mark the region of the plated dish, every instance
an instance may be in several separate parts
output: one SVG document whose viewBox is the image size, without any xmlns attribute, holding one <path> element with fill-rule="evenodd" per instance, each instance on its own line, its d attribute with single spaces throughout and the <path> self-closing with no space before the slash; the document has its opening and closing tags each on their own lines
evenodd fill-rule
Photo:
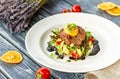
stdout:
<svg viewBox="0 0 120 79">
<path fill-rule="evenodd" d="M 51 51 L 50 56 L 51 58 L 56 57 L 58 59 L 65 59 L 63 58 L 67 57 L 66 60 L 67 62 L 71 62 L 71 60 L 77 61 L 79 60 L 83 60 L 88 56 L 92 56 L 97 54 L 100 50 L 100 48 L 98 40 L 96 39 L 95 38 L 92 34 L 91 32 L 87 31 L 80 26 L 77 25 L 73 23 L 71 24 L 66 24 L 66 26 L 61 29 L 57 28 L 51 31 L 53 33 L 50 36 L 50 40 L 49 40 L 47 49 L 50 53 Z"/>
<path fill-rule="evenodd" d="M 48 17 L 40 21 L 33 26 L 29 31 L 26 36 L 25 41 L 26 48 L 28 52 L 32 57 L 35 60 L 39 63 L 50 68 L 60 71 L 67 72 L 86 72 L 94 70 L 97 70 L 109 66 L 117 61 L 120 57 L 119 51 L 120 43 L 120 38 L 119 33 L 120 35 L 120 29 L 117 25 L 110 21 L 106 19 L 95 15 L 84 13 L 66 13 L 64 14 L 59 14 Z M 87 31 L 91 32 L 93 37 L 99 41 L 100 50 L 96 55 L 92 56 L 87 56 L 85 60 L 80 60 L 76 62 L 66 62 L 66 57 L 63 59 L 50 58 L 50 52 L 47 50 L 45 49 L 48 47 L 48 43 L 50 40 L 51 31 L 55 30 L 55 28 L 57 28 L 61 29 L 69 23 L 73 23 L 79 26 L 80 26 Z"/>
</svg>

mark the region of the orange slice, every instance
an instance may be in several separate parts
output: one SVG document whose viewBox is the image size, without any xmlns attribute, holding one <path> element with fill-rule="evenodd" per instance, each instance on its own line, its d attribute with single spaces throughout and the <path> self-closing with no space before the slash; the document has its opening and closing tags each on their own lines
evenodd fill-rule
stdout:
<svg viewBox="0 0 120 79">
<path fill-rule="evenodd" d="M 105 11 L 111 15 L 116 16 L 120 16 L 120 6 L 117 6 L 111 9 Z"/>
<path fill-rule="evenodd" d="M 114 8 L 114 7 L 117 5 L 111 2 L 104 2 L 99 4 L 98 3 L 97 7 L 102 10 L 106 10 Z"/>
<path fill-rule="evenodd" d="M 72 30 L 70 32 L 66 26 L 64 29 L 64 31 L 65 33 L 71 36 L 76 36 L 78 33 L 78 27 L 74 29 L 70 29 Z"/>
<path fill-rule="evenodd" d="M 21 54 L 18 52 L 13 50 L 9 50 L 11 51 L 8 51 L 1 56 L 0 59 L 4 62 L 14 64 L 20 63 L 21 62 L 23 58 Z"/>
<path fill-rule="evenodd" d="M 65 28 L 64 27 L 64 32 L 69 35 L 72 36 L 76 36 L 78 34 L 79 30 L 78 26 L 76 24 L 72 23 L 73 24 L 67 24 Z"/>
</svg>

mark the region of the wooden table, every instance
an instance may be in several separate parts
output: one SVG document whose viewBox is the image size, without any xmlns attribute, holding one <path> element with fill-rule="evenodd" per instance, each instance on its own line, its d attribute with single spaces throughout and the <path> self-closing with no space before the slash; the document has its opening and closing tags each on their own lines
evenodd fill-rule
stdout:
<svg viewBox="0 0 120 79">
<path fill-rule="evenodd" d="M 23 59 L 22 63 L 15 65 L 17 64 L 7 64 L 0 61 L 0 79 L 35 79 L 35 73 L 38 68 L 42 66 L 42 65 L 39 64 L 32 59 L 26 50 L 25 45 L 25 37 L 28 30 L 19 34 L 16 34 L 12 35 L 8 30 L 3 27 L 5 26 L 1 21 L 0 23 L 0 56 L 5 52 L 9 50 L 16 50 L 22 53 L 24 60 Z M 117 17 L 113 16 L 110 15 L 105 12 L 100 10 L 97 8 L 97 4 L 104 1 L 111 1 L 116 3 L 120 5 L 120 0 L 49 0 L 49 3 L 48 3 L 38 10 L 36 14 L 33 17 L 29 25 L 31 26 L 37 22 L 38 21 L 42 19 L 51 15 L 53 15 L 59 13 L 65 8 L 71 9 L 71 8 L 74 4 L 78 4 L 81 5 L 82 9 L 82 12 L 98 15 L 108 19 L 114 22 L 119 26 L 120 26 L 120 16 Z M 84 74 L 86 73 L 68 73 L 56 71 L 51 69 L 51 78 L 49 79 L 84 79 Z"/>
</svg>

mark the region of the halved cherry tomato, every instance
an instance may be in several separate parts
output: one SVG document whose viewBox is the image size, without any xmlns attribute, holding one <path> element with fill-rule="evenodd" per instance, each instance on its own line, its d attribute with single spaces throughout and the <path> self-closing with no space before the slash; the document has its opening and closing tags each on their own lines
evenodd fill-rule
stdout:
<svg viewBox="0 0 120 79">
<path fill-rule="evenodd" d="M 75 59 L 79 58 L 79 57 L 78 53 L 74 52 L 71 52 L 72 57 Z"/>
<path fill-rule="evenodd" d="M 56 40 L 56 44 L 59 45 L 61 44 L 62 40 L 63 39 L 59 38 Z"/>
<path fill-rule="evenodd" d="M 95 39 L 92 37 L 90 37 L 89 41 L 91 41 L 93 43 Z"/>
<path fill-rule="evenodd" d="M 80 5 L 77 4 L 72 7 L 72 12 L 81 12 L 82 10 Z"/>
<path fill-rule="evenodd" d="M 62 41 L 57 41 L 56 44 L 59 45 L 60 45 Z"/>
<path fill-rule="evenodd" d="M 50 70 L 48 68 L 42 67 L 43 68 L 39 68 L 36 72 L 36 79 L 49 79 L 50 77 Z"/>
<path fill-rule="evenodd" d="M 64 9 L 63 8 L 62 13 L 67 13 L 72 12 L 68 9 Z"/>
</svg>

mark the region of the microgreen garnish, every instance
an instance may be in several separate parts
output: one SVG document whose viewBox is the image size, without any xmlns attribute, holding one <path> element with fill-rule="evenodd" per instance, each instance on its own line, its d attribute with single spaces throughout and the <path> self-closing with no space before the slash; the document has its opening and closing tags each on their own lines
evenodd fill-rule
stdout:
<svg viewBox="0 0 120 79">
<path fill-rule="evenodd" d="M 48 56 L 51 58 L 55 57 L 54 56 L 54 54 L 52 53 Z"/>
<path fill-rule="evenodd" d="M 77 25 L 73 23 L 71 24 L 67 24 L 68 31 L 72 31 L 70 30 L 77 28 Z"/>
</svg>

